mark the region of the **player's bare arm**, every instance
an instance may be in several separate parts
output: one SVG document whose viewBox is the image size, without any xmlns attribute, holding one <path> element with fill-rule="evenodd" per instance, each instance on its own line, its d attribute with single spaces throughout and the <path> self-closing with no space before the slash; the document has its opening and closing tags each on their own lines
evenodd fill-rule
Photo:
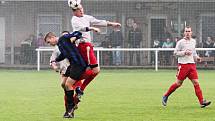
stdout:
<svg viewBox="0 0 215 121">
<path fill-rule="evenodd" d="M 100 33 L 102 31 L 98 28 L 94 27 L 88 27 L 89 31 L 93 31 L 97 33 Z"/>
<path fill-rule="evenodd" d="M 194 56 L 194 60 L 197 62 L 202 62 L 202 58 L 198 56 Z"/>
<path fill-rule="evenodd" d="M 120 23 L 107 21 L 107 26 L 120 27 L 121 27 L 121 24 Z"/>
</svg>

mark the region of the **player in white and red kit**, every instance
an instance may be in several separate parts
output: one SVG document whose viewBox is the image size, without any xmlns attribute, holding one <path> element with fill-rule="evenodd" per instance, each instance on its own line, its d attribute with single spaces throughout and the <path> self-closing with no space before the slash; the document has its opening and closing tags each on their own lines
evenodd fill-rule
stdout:
<svg viewBox="0 0 215 121">
<path fill-rule="evenodd" d="M 176 82 L 173 83 L 168 90 L 164 95 L 162 99 L 162 102 L 163 106 L 166 106 L 167 104 L 168 97 L 179 87 L 183 84 L 183 82 L 187 77 L 190 79 L 194 86 L 194 88 L 196 95 L 198 98 L 200 105 L 202 108 L 208 106 L 212 102 L 204 100 L 203 97 L 202 93 L 198 80 L 198 75 L 197 73 L 195 61 L 197 61 L 201 62 L 201 58 L 197 55 L 195 48 L 196 44 L 196 40 L 192 38 L 192 31 L 191 27 L 187 26 L 184 31 L 184 38 L 183 38 L 179 41 L 178 41 L 174 51 L 174 55 L 178 57 L 178 69 Z"/>
<path fill-rule="evenodd" d="M 83 8 L 81 4 L 77 4 L 76 8 L 73 8 L 73 16 L 71 20 L 73 31 L 78 31 L 82 33 L 82 38 L 80 38 L 78 46 L 78 50 L 79 50 L 83 58 L 89 65 L 91 69 L 85 72 L 85 75 L 89 77 L 88 78 L 84 80 L 84 81 L 81 87 L 80 88 L 81 91 L 84 91 L 85 87 L 92 81 L 99 72 L 100 70 L 96 57 L 94 53 L 93 46 L 91 42 L 92 40 L 91 36 L 90 31 L 99 32 L 100 32 L 100 29 L 92 26 L 103 27 L 110 26 L 117 27 L 122 25 L 119 23 L 111 22 L 104 20 L 99 20 L 94 17 L 89 15 L 85 15 L 84 12 Z"/>
</svg>

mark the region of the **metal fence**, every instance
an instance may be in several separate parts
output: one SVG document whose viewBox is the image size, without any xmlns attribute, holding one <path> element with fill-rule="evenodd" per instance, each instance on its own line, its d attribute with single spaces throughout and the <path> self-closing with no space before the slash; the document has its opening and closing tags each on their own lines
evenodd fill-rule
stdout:
<svg viewBox="0 0 215 121">
<path fill-rule="evenodd" d="M 98 60 L 98 64 L 102 67 L 113 68 L 146 68 L 154 68 L 157 72 L 159 68 L 176 68 L 177 66 L 177 58 L 173 55 L 174 48 L 104 48 L 100 47 L 99 49 L 98 47 L 94 49 Z M 215 65 L 215 58 L 214 56 L 206 57 L 200 54 L 203 54 L 208 51 L 215 53 L 215 48 L 196 48 L 196 50 L 198 54 L 202 59 L 202 61 L 197 63 L 197 66 L 209 69 L 213 69 Z M 37 70 L 40 71 L 42 63 L 40 61 L 44 59 L 43 55 L 45 54 L 49 54 L 50 55 L 54 49 L 53 47 L 40 47 L 36 49 L 37 53 Z M 116 53 L 117 57 L 113 59 L 113 57 Z"/>
<path fill-rule="evenodd" d="M 193 28 L 193 34 L 197 41 L 199 48 L 206 47 L 214 48 L 215 26 L 215 0 L 135 0 L 81 0 L 86 13 L 94 16 L 97 18 L 120 22 L 122 25 L 121 31 L 123 38 L 119 45 L 116 45 L 117 41 L 109 36 L 115 31 L 111 28 L 102 28 L 102 33 L 98 35 L 99 34 L 92 33 L 93 37 L 93 42 L 96 47 L 110 48 L 114 48 L 118 47 L 123 48 L 162 48 L 164 43 L 169 39 L 174 45 L 178 38 L 182 37 L 184 26 L 189 25 Z M 59 35 L 61 31 L 66 30 L 72 31 L 70 20 L 72 16 L 72 11 L 68 6 L 66 0 L 57 0 L 59 1 L 51 0 L 6 0 L 8 1 L 1 0 L 0 5 L 0 67 L 35 68 L 36 70 L 37 56 L 35 49 L 41 46 L 47 46 L 41 38 L 49 31 L 52 31 Z M 101 65 L 108 67 L 121 65 L 130 67 L 143 66 L 147 67 L 154 64 L 153 52 L 122 52 L 120 57 L 122 61 L 118 63 L 117 57 L 117 53 L 106 51 L 102 53 L 102 59 L 105 59 L 109 61 L 102 61 Z M 48 67 L 50 52 L 41 54 L 41 67 L 47 68 Z M 167 61 L 170 57 L 160 53 L 159 55 L 163 58 L 162 62 L 164 67 L 172 66 L 171 62 Z M 212 57 L 215 55 L 211 51 L 209 56 L 207 51 L 201 51 L 200 54 L 207 57 Z M 138 29 L 134 29 L 136 25 Z M 213 64 L 209 64 L 209 66 L 213 66 Z"/>
</svg>

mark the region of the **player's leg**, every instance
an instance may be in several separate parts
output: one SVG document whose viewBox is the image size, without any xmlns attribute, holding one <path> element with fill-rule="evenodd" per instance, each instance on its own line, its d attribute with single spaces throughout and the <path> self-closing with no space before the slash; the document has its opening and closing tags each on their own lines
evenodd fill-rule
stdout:
<svg viewBox="0 0 215 121">
<path fill-rule="evenodd" d="M 66 89 L 65 94 L 66 92 L 66 98 L 68 113 L 68 117 L 64 117 L 67 118 L 74 118 L 74 104 L 75 106 L 74 101 L 73 94 L 74 96 L 74 91 L 73 87 L 72 87 L 75 82 L 75 80 L 69 77 L 68 77 L 65 84 Z"/>
<path fill-rule="evenodd" d="M 91 59 L 88 57 L 90 57 L 90 53 L 91 49 L 90 51 L 91 47 L 90 49 L 91 44 L 89 43 L 81 43 L 78 45 L 78 49 L 85 62 L 89 65 L 90 65 Z M 87 70 L 82 74 L 81 79 L 85 79 L 94 74 L 93 70 L 89 69 Z"/>
<path fill-rule="evenodd" d="M 87 68 L 79 65 L 72 65 L 71 69 L 70 70 L 71 74 L 70 72 L 70 76 L 72 79 L 79 80 L 80 80 L 83 73 L 84 73 L 86 69 Z M 80 86 L 75 86 L 75 91 L 77 96 L 74 97 L 76 97 L 80 95 L 83 95 L 83 93 L 80 89 Z"/>
<path fill-rule="evenodd" d="M 94 69 L 92 70 L 94 74 L 98 74 L 100 72 L 100 68 L 95 68 L 98 67 L 98 63 L 96 57 L 94 53 L 94 51 L 93 47 L 91 43 L 80 43 L 78 47 L 78 49 L 84 60 L 88 65 L 92 66 L 93 67 L 90 67 Z"/>
<path fill-rule="evenodd" d="M 200 105 L 202 108 L 207 106 L 210 105 L 211 102 L 209 101 L 204 100 L 203 97 L 202 91 L 200 87 L 199 81 L 198 80 L 198 76 L 197 72 L 196 67 L 195 65 L 191 65 L 192 67 L 192 68 L 188 76 L 188 77 L 191 81 L 194 87 L 195 93 L 198 98 Z"/>
<path fill-rule="evenodd" d="M 182 85 L 183 81 L 182 80 L 178 80 L 178 78 L 169 88 L 165 94 L 164 95 L 164 96 L 168 96 L 167 97 L 171 95 L 176 89 Z"/>
<path fill-rule="evenodd" d="M 65 85 L 67 78 L 67 77 L 62 74 L 61 75 L 61 86 L 64 90 L 65 89 Z"/>
<path fill-rule="evenodd" d="M 166 106 L 167 105 L 168 97 L 179 87 L 184 83 L 182 82 L 184 81 L 180 80 L 177 79 L 169 88 L 162 98 L 162 102 L 163 106 Z"/>
<path fill-rule="evenodd" d="M 76 94 L 72 97 L 74 98 L 74 102 L 75 104 L 74 109 L 78 109 L 78 105 L 80 101 L 80 100 L 77 96 L 77 94 Z M 82 80 L 79 80 L 78 82 L 77 80 L 73 86 L 73 89 L 76 89 L 77 87 L 81 87 L 82 83 Z"/>
<path fill-rule="evenodd" d="M 91 74 L 89 78 L 86 78 L 81 87 L 81 90 L 84 91 L 84 90 L 89 83 L 95 78 L 100 71 L 100 68 L 97 61 L 96 57 L 94 53 L 93 46 L 92 45 L 90 45 L 86 47 L 90 47 L 90 49 L 91 50 L 87 51 L 87 57 L 89 61 L 88 60 L 91 69 L 93 73 Z"/>
<path fill-rule="evenodd" d="M 199 84 L 198 79 L 194 79 L 192 80 L 191 80 L 194 86 L 195 93 L 198 98 L 200 105 L 201 108 L 203 108 L 209 105 L 210 105 L 211 102 L 206 100 L 204 100 L 203 96 L 202 91 Z"/>
<path fill-rule="evenodd" d="M 167 91 L 163 96 L 162 98 L 162 102 L 163 106 L 166 106 L 167 105 L 168 97 L 179 87 L 183 84 L 183 80 L 185 80 L 187 75 L 187 71 L 188 71 L 186 66 L 182 65 L 179 65 L 178 68 L 176 76 L 177 78 L 175 82 L 171 85 Z"/>
<path fill-rule="evenodd" d="M 98 65 L 96 57 L 94 53 L 93 46 L 92 47 L 91 43 L 81 43 L 80 45 L 79 43 L 78 49 L 79 49 L 81 54 L 84 59 L 89 65 L 91 69 L 85 71 L 83 75 L 81 76 L 85 79 L 81 87 L 80 88 L 81 91 L 85 91 L 84 90 L 89 83 L 93 80 L 100 71 L 100 67 Z M 78 91 L 80 92 L 79 89 Z"/>
<path fill-rule="evenodd" d="M 75 87 L 80 87 L 82 85 L 82 81 L 84 80 L 79 80 L 78 82 L 77 80 L 73 86 L 73 89 L 77 88 Z"/>
<path fill-rule="evenodd" d="M 84 91 L 88 84 L 96 77 L 100 70 L 100 67 L 96 67 L 89 70 L 92 70 L 93 73 L 87 78 L 86 78 L 80 88 L 81 91 Z"/>
<path fill-rule="evenodd" d="M 65 83 L 66 83 L 67 77 L 62 74 L 61 75 L 61 86 L 64 90 L 64 102 L 65 108 L 65 112 L 63 117 L 67 117 L 68 113 L 68 109 L 67 106 L 68 108 L 67 103 L 66 88 Z"/>
<path fill-rule="evenodd" d="M 82 78 L 84 78 L 83 84 L 79 87 L 78 87 L 75 89 L 76 91 L 77 96 L 80 100 L 81 97 L 84 93 L 83 92 L 85 89 L 89 84 L 97 75 L 100 70 L 100 68 L 99 67 L 95 67 L 92 69 L 87 70 L 83 73 L 85 74 L 82 74 Z"/>
</svg>

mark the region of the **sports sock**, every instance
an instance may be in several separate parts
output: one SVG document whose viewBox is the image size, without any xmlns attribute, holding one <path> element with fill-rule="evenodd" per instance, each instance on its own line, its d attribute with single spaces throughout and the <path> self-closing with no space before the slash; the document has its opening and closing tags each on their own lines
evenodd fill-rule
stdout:
<svg viewBox="0 0 215 121">
<path fill-rule="evenodd" d="M 82 83 L 82 81 L 80 80 L 78 81 L 76 81 L 74 85 L 73 83 L 73 89 L 76 89 L 76 87 L 81 87 Z"/>
<path fill-rule="evenodd" d="M 88 78 L 86 78 L 80 88 L 81 88 L 82 91 L 84 91 L 84 90 L 89 83 L 95 78 L 97 74 L 95 74 L 93 75 Z"/>
<path fill-rule="evenodd" d="M 64 102 L 66 113 L 68 110 L 68 105 L 67 101 L 66 90 L 64 90 Z"/>
<path fill-rule="evenodd" d="M 201 89 L 199 84 L 195 84 L 197 85 L 194 85 L 195 93 L 198 98 L 200 104 L 204 103 L 203 102 L 203 97 Z"/>
<path fill-rule="evenodd" d="M 169 95 L 173 93 L 171 92 L 173 92 L 180 86 L 175 83 L 173 83 L 168 90 L 164 95 L 165 96 L 169 96 Z"/>
<path fill-rule="evenodd" d="M 68 108 L 67 106 L 68 110 L 71 110 L 74 106 L 74 101 L 73 97 L 74 93 L 74 90 L 68 90 L 70 91 L 66 91 L 67 103 Z"/>
<path fill-rule="evenodd" d="M 73 98 L 74 100 L 74 104 L 76 105 L 81 101 L 77 98 L 77 94 L 74 94 Z"/>
</svg>

